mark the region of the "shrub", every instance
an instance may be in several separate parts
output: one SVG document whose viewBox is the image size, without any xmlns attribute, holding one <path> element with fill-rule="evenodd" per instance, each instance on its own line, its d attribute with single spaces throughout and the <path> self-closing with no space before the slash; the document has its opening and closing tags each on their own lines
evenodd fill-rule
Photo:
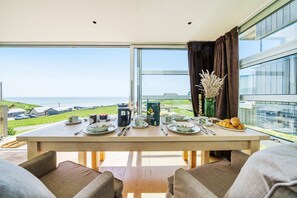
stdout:
<svg viewBox="0 0 297 198">
<path fill-rule="evenodd" d="M 8 127 L 8 135 L 11 135 L 12 136 L 16 134 L 16 130 L 12 127 Z"/>
</svg>

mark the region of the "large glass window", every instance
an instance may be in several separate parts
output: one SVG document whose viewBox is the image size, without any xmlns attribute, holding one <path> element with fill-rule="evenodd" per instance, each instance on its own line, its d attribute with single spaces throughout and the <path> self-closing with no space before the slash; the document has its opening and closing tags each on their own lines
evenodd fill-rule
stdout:
<svg viewBox="0 0 297 198">
<path fill-rule="evenodd" d="M 291 2 L 265 18 L 252 27 L 240 34 L 239 39 L 239 45 L 240 49 L 239 54 L 240 60 L 247 57 L 267 50 L 281 45 L 297 39 L 297 23 L 295 23 L 297 19 L 297 1 L 295 0 Z"/>
<path fill-rule="evenodd" d="M 137 74 L 136 78 L 138 79 L 137 94 L 138 99 L 137 102 L 139 109 L 138 113 L 145 112 L 147 101 L 159 101 L 161 104 L 161 113 L 166 113 L 170 112 L 181 113 L 191 116 L 193 115 L 190 97 L 190 87 L 187 57 L 187 49 L 163 49 L 139 48 L 135 50 L 136 58 L 135 63 Z"/>
<path fill-rule="evenodd" d="M 293 95 L 297 93 L 297 81 L 296 77 L 297 67 L 297 55 L 293 55 L 270 61 L 252 66 L 253 67 L 248 67 L 240 70 L 240 95 L 251 95 L 255 94 L 264 95 L 270 94 L 285 95 Z"/>
<path fill-rule="evenodd" d="M 81 117 L 87 117 L 91 114 L 117 114 L 117 103 L 127 103 L 129 98 L 130 72 L 130 49 L 127 47 L 120 48 L 76 47 L 51 47 L 0 47 L 0 82 L 3 82 L 3 94 L 4 100 L 0 104 L 9 105 L 9 115 L 8 125 L 11 131 L 15 130 L 17 134 L 48 124 L 68 119 L 69 116 L 74 115 Z"/>
<path fill-rule="evenodd" d="M 297 0 L 294 0 L 276 11 L 262 20 L 252 27 L 239 35 L 240 42 L 239 48 L 240 56 L 240 95 L 239 116 L 247 126 L 266 133 L 292 141 L 297 141 L 297 21 L 297 17 L 296 13 L 297 7 Z"/>
</svg>

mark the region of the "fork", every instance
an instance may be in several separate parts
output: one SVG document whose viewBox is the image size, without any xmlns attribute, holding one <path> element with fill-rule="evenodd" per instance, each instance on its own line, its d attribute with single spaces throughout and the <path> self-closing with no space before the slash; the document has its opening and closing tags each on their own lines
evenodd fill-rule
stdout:
<svg viewBox="0 0 297 198">
<path fill-rule="evenodd" d="M 78 135 L 83 129 L 79 130 L 79 131 L 74 133 L 74 136 Z"/>
</svg>

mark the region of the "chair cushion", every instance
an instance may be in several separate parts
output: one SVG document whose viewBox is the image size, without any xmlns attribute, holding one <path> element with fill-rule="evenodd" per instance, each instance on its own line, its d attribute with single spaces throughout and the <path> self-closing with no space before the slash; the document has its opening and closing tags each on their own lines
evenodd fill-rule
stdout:
<svg viewBox="0 0 297 198">
<path fill-rule="evenodd" d="M 230 162 L 222 160 L 222 161 L 211 163 L 189 170 L 187 171 L 202 184 L 212 192 L 218 197 L 223 197 L 226 193 L 235 180 L 239 172 L 238 170 L 234 169 L 230 166 Z M 172 195 L 173 193 L 173 184 L 174 176 L 168 178 L 168 188 Z"/>
<path fill-rule="evenodd" d="M 86 186 L 96 178 L 100 173 L 94 170 L 73 162 L 69 161 L 65 161 L 58 165 L 57 169 L 47 174 L 40 178 L 40 179 L 57 197 L 62 198 L 66 198 L 74 196 Z M 120 197 L 123 189 L 123 185 L 121 181 L 115 178 L 114 183 L 115 193 L 115 197 Z"/>
<path fill-rule="evenodd" d="M 198 197 L 217 198 L 214 194 L 210 191 L 196 179 L 190 174 L 181 168 L 175 172 L 174 185 L 174 198 L 187 198 L 187 197 L 191 198 Z"/>
<path fill-rule="evenodd" d="M 247 161 L 241 170 L 240 174 L 238 176 L 228 192 L 225 197 L 279 197 L 280 193 L 282 196 L 280 197 L 297 197 L 297 173 L 296 169 L 297 165 L 297 143 L 292 143 L 294 144 L 282 145 L 273 147 L 259 151 L 253 154 Z"/>
<path fill-rule="evenodd" d="M 12 163 L 4 160 L 0 159 L 0 197 L 11 198 L 19 197 L 26 198 L 50 198 L 55 197 L 46 187 L 41 181 L 28 171 L 23 168 Z"/>
</svg>

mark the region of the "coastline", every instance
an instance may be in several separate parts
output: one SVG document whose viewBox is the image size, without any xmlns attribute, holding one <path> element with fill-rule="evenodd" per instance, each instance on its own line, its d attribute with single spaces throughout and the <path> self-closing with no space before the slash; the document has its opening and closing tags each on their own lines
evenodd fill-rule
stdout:
<svg viewBox="0 0 297 198">
<path fill-rule="evenodd" d="M 130 97 L 5 97 L 7 98 L 3 98 L 7 101 L 12 101 L 16 103 L 22 103 L 31 105 L 35 106 L 54 107 L 72 107 L 72 108 L 76 106 L 81 107 L 95 107 L 106 106 L 115 105 L 119 103 L 127 103 L 129 98 Z"/>
</svg>

